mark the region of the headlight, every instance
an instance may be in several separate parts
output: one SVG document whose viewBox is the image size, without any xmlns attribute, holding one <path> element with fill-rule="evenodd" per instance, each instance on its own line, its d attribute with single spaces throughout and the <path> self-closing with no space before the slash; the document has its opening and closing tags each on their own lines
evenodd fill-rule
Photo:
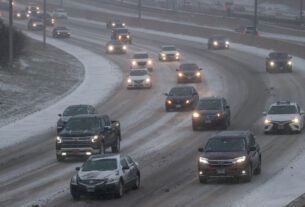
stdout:
<svg viewBox="0 0 305 207">
<path fill-rule="evenodd" d="M 122 23 L 122 26 L 125 27 L 127 25 L 124 23 Z"/>
<path fill-rule="evenodd" d="M 39 8 L 41 7 L 36 7 L 37 10 L 41 9 Z"/>
<path fill-rule="evenodd" d="M 124 49 L 122 50 L 127 50 L 127 46 L 125 45 L 124 44 L 122 48 Z"/>
<path fill-rule="evenodd" d="M 217 118 L 220 118 L 222 114 L 219 112 L 217 113 L 216 114 Z"/>
<path fill-rule="evenodd" d="M 28 14 L 26 14 L 26 17 L 29 18 L 31 16 Z"/>
<path fill-rule="evenodd" d="M 129 77 L 127 80 L 128 83 L 131 83 L 132 81 Z"/>
<path fill-rule="evenodd" d="M 172 104 L 172 101 L 171 100 L 167 100 L 168 105 L 169 104 Z"/>
<path fill-rule="evenodd" d="M 216 41 L 214 41 L 213 44 L 214 46 L 218 46 L 218 42 Z"/>
<path fill-rule="evenodd" d="M 174 55 L 179 56 L 180 56 L 180 53 L 178 52 Z"/>
<path fill-rule="evenodd" d="M 194 112 L 192 116 L 195 118 L 199 118 L 200 116 L 201 115 L 197 112 Z"/>
<path fill-rule="evenodd" d="M 17 17 L 20 17 L 22 15 L 19 13 L 17 13 Z"/>
<path fill-rule="evenodd" d="M 186 100 L 186 104 L 189 104 L 190 102 L 190 100 Z"/>
<path fill-rule="evenodd" d="M 112 23 L 112 27 L 115 27 L 117 25 L 114 23 Z"/>
<path fill-rule="evenodd" d="M 109 47 L 108 45 L 108 50 L 111 51 L 113 51 L 114 48 L 111 44 Z"/>
<path fill-rule="evenodd" d="M 288 65 L 292 65 L 292 61 L 288 61 L 287 65 L 288 63 Z"/>
<path fill-rule="evenodd" d="M 122 37 L 122 36 L 120 34 L 118 37 L 120 41 Z"/>
<path fill-rule="evenodd" d="M 52 24 L 55 24 L 55 19 L 52 18 L 51 20 Z"/>
<path fill-rule="evenodd" d="M 38 25 L 35 23 L 32 24 L 34 28 L 35 27 Z"/>
<path fill-rule="evenodd" d="M 125 36 L 127 37 L 128 40 L 130 37 L 130 35 Z"/>
<path fill-rule="evenodd" d="M 161 56 L 163 57 L 167 56 L 163 53 L 161 53 Z"/>
<path fill-rule="evenodd" d="M 179 72 L 178 75 L 180 77 L 184 76 L 183 75 L 183 73 Z"/>
<path fill-rule="evenodd" d="M 200 157 L 199 160 L 199 162 L 204 164 L 208 164 L 208 159 L 203 157 Z"/>
<path fill-rule="evenodd" d="M 235 161 L 233 162 L 237 163 L 241 163 L 245 161 L 246 160 L 246 156 L 242 156 L 242 157 L 235 158 Z"/>
<path fill-rule="evenodd" d="M 148 84 L 150 82 L 150 78 L 146 78 L 145 82 L 146 81 Z"/>
<path fill-rule="evenodd" d="M 266 125 L 271 123 L 271 120 L 267 119 L 265 119 L 264 122 Z"/>
<path fill-rule="evenodd" d="M 138 63 L 134 60 L 132 62 L 133 67 L 134 66 Z"/>
<path fill-rule="evenodd" d="M 152 64 L 152 60 L 148 60 L 147 62 L 149 66 L 150 65 Z"/>
<path fill-rule="evenodd" d="M 226 41 L 225 44 L 228 45 L 230 44 L 229 41 Z"/>
<path fill-rule="evenodd" d="M 197 77 L 201 76 L 201 74 L 202 73 L 198 72 L 196 74 Z"/>
<path fill-rule="evenodd" d="M 272 68 L 275 64 L 272 60 L 269 64 Z"/>
<path fill-rule="evenodd" d="M 300 121 L 299 118 L 295 117 L 297 118 L 295 118 L 291 121 L 296 124 L 299 124 Z"/>
<path fill-rule="evenodd" d="M 77 176 L 75 174 L 71 179 L 71 184 L 73 185 L 77 185 Z"/>
<path fill-rule="evenodd" d="M 91 138 L 91 142 L 94 143 L 98 140 L 98 135 L 93 136 Z"/>
<path fill-rule="evenodd" d="M 31 14 L 32 13 L 29 9 L 28 13 Z"/>
<path fill-rule="evenodd" d="M 56 137 L 56 141 L 58 144 L 62 143 L 62 138 L 59 136 Z"/>
</svg>

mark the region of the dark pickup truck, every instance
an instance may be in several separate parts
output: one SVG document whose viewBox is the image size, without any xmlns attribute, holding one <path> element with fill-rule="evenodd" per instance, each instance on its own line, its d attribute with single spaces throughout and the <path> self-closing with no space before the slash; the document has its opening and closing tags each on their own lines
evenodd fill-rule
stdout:
<svg viewBox="0 0 305 207">
<path fill-rule="evenodd" d="M 113 153 L 118 153 L 120 150 L 121 132 L 120 127 L 120 123 L 117 121 L 111 121 L 108 115 L 88 114 L 84 115 L 77 115 L 70 118 L 66 124 L 64 129 L 57 135 L 56 140 L 56 155 L 58 161 L 64 161 L 66 157 L 79 156 L 90 156 L 93 154 L 104 154 L 106 149 L 110 147 Z"/>
</svg>

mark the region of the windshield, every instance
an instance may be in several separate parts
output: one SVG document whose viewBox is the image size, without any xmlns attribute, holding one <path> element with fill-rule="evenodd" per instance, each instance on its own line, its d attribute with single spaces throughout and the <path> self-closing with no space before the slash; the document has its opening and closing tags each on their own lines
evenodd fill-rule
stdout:
<svg viewBox="0 0 305 207">
<path fill-rule="evenodd" d="M 133 58 L 138 59 L 144 59 L 148 58 L 148 54 L 147 53 L 144 53 L 140 54 L 134 54 Z"/>
<path fill-rule="evenodd" d="M 162 50 L 165 51 L 176 51 L 176 47 L 172 46 L 165 46 L 167 47 L 162 47 Z"/>
<path fill-rule="evenodd" d="M 95 130 L 99 129 L 99 121 L 97 118 L 93 117 L 76 117 L 69 119 L 66 125 L 66 129 L 69 130 L 76 131 L 89 130 Z"/>
<path fill-rule="evenodd" d="M 115 30 L 116 33 L 128 33 L 128 29 L 118 29 L 120 30 Z"/>
<path fill-rule="evenodd" d="M 88 111 L 86 106 L 70 106 L 72 107 L 68 107 L 63 113 L 63 116 L 71 116 L 83 114 L 88 114 Z"/>
<path fill-rule="evenodd" d="M 221 41 L 227 39 L 223 36 L 215 36 L 211 39 Z"/>
<path fill-rule="evenodd" d="M 196 64 L 182 64 L 181 66 L 180 64 L 180 69 L 187 71 L 193 71 L 198 69 L 198 65 Z"/>
<path fill-rule="evenodd" d="M 200 110 L 221 110 L 222 105 L 220 100 L 218 99 L 208 99 L 206 100 L 200 100 L 197 106 L 197 109 Z"/>
<path fill-rule="evenodd" d="M 143 76 L 148 74 L 146 70 L 134 70 L 130 71 L 130 76 Z"/>
<path fill-rule="evenodd" d="M 115 159 L 100 159 L 98 160 L 89 160 L 85 162 L 82 168 L 82 171 L 112 171 L 117 169 L 117 160 Z"/>
<path fill-rule="evenodd" d="M 288 58 L 288 54 L 286 53 L 271 53 L 269 54 L 270 58 L 279 59 L 284 59 Z"/>
<path fill-rule="evenodd" d="M 178 87 L 180 88 L 175 88 L 171 89 L 170 93 L 168 94 L 171 96 L 190 96 L 192 93 L 192 89 L 190 88 L 186 88 Z"/>
<path fill-rule="evenodd" d="M 238 137 L 240 138 L 231 138 L 225 137 L 227 138 L 216 138 L 210 139 L 206 145 L 205 150 L 205 152 L 238 152 L 245 151 L 245 143 L 244 138 Z"/>
<path fill-rule="evenodd" d="M 285 105 L 283 106 L 272 106 L 269 111 L 268 114 L 296 114 L 297 112 L 297 110 L 295 106 L 289 105 Z"/>
</svg>

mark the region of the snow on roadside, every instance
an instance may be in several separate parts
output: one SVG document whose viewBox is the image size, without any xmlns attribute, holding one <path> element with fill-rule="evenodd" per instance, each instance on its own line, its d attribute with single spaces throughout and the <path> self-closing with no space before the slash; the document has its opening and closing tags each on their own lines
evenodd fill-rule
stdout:
<svg viewBox="0 0 305 207">
<path fill-rule="evenodd" d="M 76 57 L 85 67 L 85 77 L 80 86 L 67 96 L 53 105 L 41 111 L 39 111 L 20 120 L 0 128 L 0 149 L 8 147 L 21 142 L 33 136 L 38 136 L 49 130 L 55 130 L 56 123 L 58 118 L 57 114 L 61 113 L 68 105 L 75 104 L 90 104 L 95 105 L 101 102 L 112 93 L 115 88 L 119 86 L 122 81 L 122 74 L 116 65 L 99 55 L 90 51 L 80 48 L 58 40 L 48 39 L 48 44 L 52 45 Z M 30 37 L 37 40 L 41 40 L 40 36 L 30 33 L 25 33 Z"/>
<path fill-rule="evenodd" d="M 276 207 L 286 205 L 300 195 L 304 193 L 305 173 L 303 169 L 303 164 L 305 161 L 305 152 L 303 152 L 291 162 L 291 164 L 281 171 L 276 175 L 265 183 L 248 194 L 241 200 L 236 201 L 233 205 L 233 207 L 239 207 L 243 206 L 252 207 L 261 206 Z M 184 40 L 201 43 L 206 43 L 207 39 L 205 38 L 195 37 L 187 35 L 176 34 L 145 29 L 129 27 L 134 31 L 145 33 L 152 35 L 156 35 L 169 37 Z M 231 48 L 240 51 L 255 55 L 260 57 L 265 58 L 271 50 L 262 49 L 251 46 L 241 45 L 243 44 L 232 43 Z M 305 60 L 298 57 L 294 57 L 294 69 L 299 71 L 305 73 L 305 68 L 302 67 L 305 65 Z M 98 25 L 105 25 L 102 23 L 90 20 L 81 19 L 77 18 L 73 18 L 73 20 L 81 21 Z"/>
</svg>

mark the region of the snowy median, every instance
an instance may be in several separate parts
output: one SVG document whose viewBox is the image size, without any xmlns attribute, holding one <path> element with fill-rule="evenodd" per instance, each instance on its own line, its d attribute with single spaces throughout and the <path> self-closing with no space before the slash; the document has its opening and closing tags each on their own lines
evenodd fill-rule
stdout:
<svg viewBox="0 0 305 207">
<path fill-rule="evenodd" d="M 60 49 L 70 54 L 79 60 L 83 65 L 85 69 L 85 76 L 83 81 L 78 88 L 77 88 L 71 93 L 53 105 L 32 114 L 22 119 L 0 128 L 0 150 L 14 145 L 32 137 L 42 135 L 46 132 L 51 130 L 55 130 L 58 118 L 57 114 L 61 114 L 67 106 L 73 104 L 87 104 L 96 105 L 102 102 L 113 93 L 115 89 L 122 83 L 122 74 L 118 67 L 108 60 L 97 54 L 85 49 L 71 45 L 65 42 L 52 39 L 48 39 L 47 43 Z M 42 37 L 31 33 L 26 33 L 27 36 L 40 41 Z"/>
</svg>

